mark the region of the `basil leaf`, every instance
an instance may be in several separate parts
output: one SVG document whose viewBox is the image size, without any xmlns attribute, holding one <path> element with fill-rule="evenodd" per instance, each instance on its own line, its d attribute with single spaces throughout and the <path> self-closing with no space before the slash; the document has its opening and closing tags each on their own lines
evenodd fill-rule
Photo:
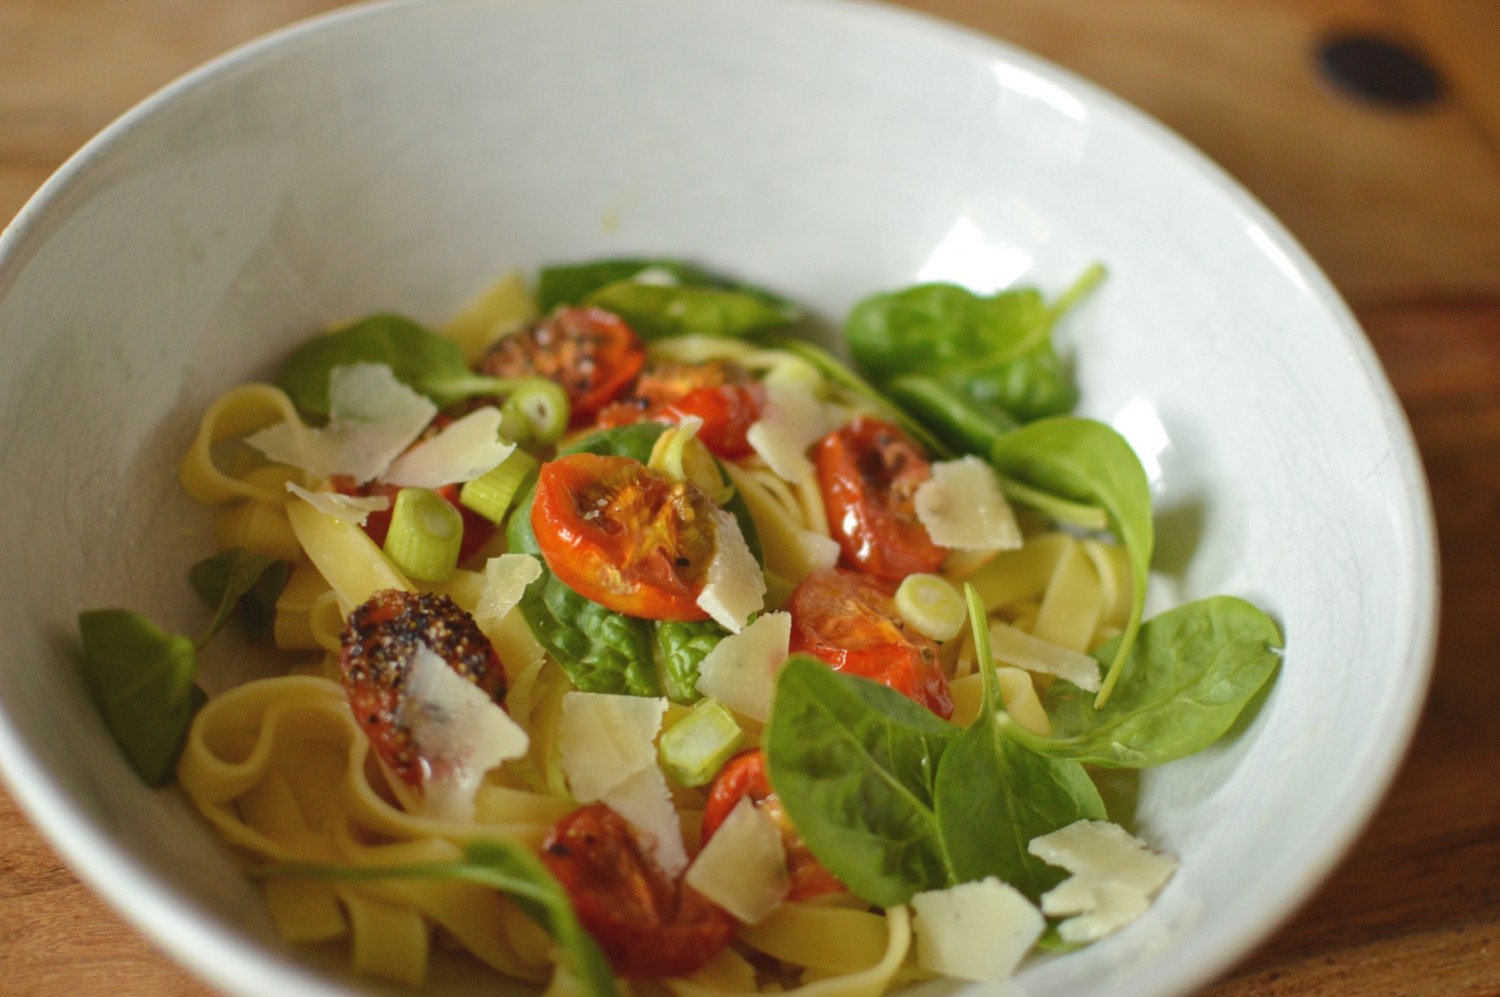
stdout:
<svg viewBox="0 0 1500 997">
<path fill-rule="evenodd" d="M 740 291 L 713 288 L 640 283 L 632 280 L 625 280 L 603 286 L 584 298 L 585 304 L 602 308 L 619 316 L 645 341 L 681 335 L 704 335 L 726 337 L 742 337 L 791 325 L 800 320 L 800 313 L 790 306 Z"/>
<path fill-rule="evenodd" d="M 1064 872 L 1031 855 L 1026 847 L 1031 840 L 1082 819 L 1101 820 L 1107 816 L 1101 796 L 1080 763 L 1046 757 L 1007 737 L 995 668 L 980 668 L 985 696 L 978 716 L 949 746 L 938 769 L 935 790 L 935 814 L 957 882 L 968 882 L 995 875 L 1039 903 L 1040 896 L 1063 878 Z M 978 661 L 992 661 L 985 612 L 972 585 L 966 587 Z"/>
<path fill-rule="evenodd" d="M 359 363 L 383 364 L 391 369 L 396 379 L 432 400 L 440 408 L 469 397 L 506 394 L 515 381 L 474 374 L 468 367 L 462 348 L 455 342 L 430 331 L 410 319 L 394 314 L 375 314 L 336 331 L 311 338 L 291 354 L 275 380 L 305 415 L 326 417 L 329 413 L 329 375 L 334 367 Z"/>
<path fill-rule="evenodd" d="M 252 870 L 256 876 L 357 881 L 404 878 L 456 880 L 501 890 L 557 942 L 560 959 L 584 992 L 592 997 L 616 997 L 619 991 L 614 975 L 600 948 L 578 919 L 565 890 L 537 857 L 517 844 L 501 839 L 474 839 L 465 846 L 463 859 L 387 866 L 349 866 L 324 863 L 280 862 Z"/>
<path fill-rule="evenodd" d="M 1141 623 L 1148 574 L 1154 543 L 1154 533 L 1149 486 L 1143 467 L 1128 443 L 1114 429 L 1097 421 L 1065 416 L 1033 422 L 999 438 L 989 452 L 989 460 L 1001 475 L 1069 500 L 1103 507 L 1111 529 L 1125 547 L 1132 577 L 1132 607 L 1126 628 L 1117 644 L 1097 700 L 1100 708 L 1108 701 Z"/>
<path fill-rule="evenodd" d="M 211 606 L 216 607 L 215 616 L 196 645 L 201 649 L 222 628 L 238 604 L 252 634 L 260 635 L 268 632 L 274 623 L 276 602 L 284 587 L 287 573 L 286 563 L 278 559 L 255 554 L 240 546 L 223 551 L 194 565 L 190 570 L 189 581 L 197 593 Z"/>
<path fill-rule="evenodd" d="M 918 892 L 946 887 L 956 882 L 943 845 L 934 808 L 935 784 L 956 729 L 913 701 L 874 681 L 835 672 L 811 657 L 795 655 L 786 662 L 778 675 L 774 708 L 763 741 L 771 781 L 792 822 L 817 858 L 857 896 L 880 907 L 904 903 Z"/>
<path fill-rule="evenodd" d="M 169 783 L 192 717 L 202 698 L 192 683 L 199 667 L 194 642 L 187 637 L 163 631 L 142 615 L 118 608 L 82 612 L 78 619 L 82 643 L 84 677 L 103 719 L 134 769 L 149 786 L 160 786 Z"/>
<path fill-rule="evenodd" d="M 657 624 L 654 635 L 654 644 L 661 685 L 667 697 L 674 702 L 686 705 L 699 701 L 703 696 L 696 688 L 701 661 L 729 632 L 712 620 L 692 622 L 665 621 Z"/>
<path fill-rule="evenodd" d="M 1095 708 L 1094 697 L 1064 680 L 1055 681 L 1042 701 L 1054 725 L 1051 737 L 1042 737 L 1013 724 L 1007 731 L 1012 738 L 1045 755 L 1103 766 L 1140 768 L 1162 764 L 1195 753 L 1218 739 L 1230 728 L 1252 697 L 1271 679 L 1280 662 L 1281 637 L 1273 621 L 1252 604 L 1232 596 L 1218 596 L 1187 604 L 1154 617 L 1143 625 L 1126 660 L 1116 692 L 1104 708 Z M 1103 662 L 1116 650 L 1108 644 L 1094 655 Z"/>
</svg>

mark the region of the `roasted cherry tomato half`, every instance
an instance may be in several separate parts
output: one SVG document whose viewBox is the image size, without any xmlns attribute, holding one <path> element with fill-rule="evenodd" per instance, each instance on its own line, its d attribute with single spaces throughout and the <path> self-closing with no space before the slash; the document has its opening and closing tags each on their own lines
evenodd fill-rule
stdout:
<svg viewBox="0 0 1500 997">
<path fill-rule="evenodd" d="M 764 755 L 758 748 L 737 754 L 724 765 L 711 787 L 702 824 L 702 843 L 706 844 L 742 798 L 748 797 L 755 806 L 772 819 L 781 832 L 790 886 L 787 900 L 795 901 L 844 890 L 844 885 L 826 869 L 812 853 L 792 824 L 767 777 Z"/>
<path fill-rule="evenodd" d="M 952 716 L 953 701 L 938 660 L 937 643 L 903 623 L 894 606 L 894 585 L 884 580 L 846 569 L 836 568 L 810 574 L 794 591 L 789 602 L 792 624 L 790 651 L 810 654 L 836 670 L 869 678 L 887 686 L 925 706 L 944 719 Z"/>
<path fill-rule="evenodd" d="M 709 616 L 697 603 L 716 544 L 716 508 L 711 498 L 693 482 L 673 480 L 630 458 L 583 453 L 564 456 L 541 466 L 531 516 L 533 531 L 550 571 L 578 594 L 626 615 L 657 620 L 695 621 Z"/>
<path fill-rule="evenodd" d="M 353 715 L 369 739 L 378 757 L 402 780 L 412 785 L 424 784 L 428 766 L 416 748 L 412 734 L 402 718 L 403 689 L 416 649 L 424 645 L 446 661 L 455 671 L 499 703 L 506 693 L 504 669 L 491 643 L 480 630 L 473 617 L 446 595 L 389 589 L 378 592 L 349 615 L 341 639 L 340 674 Z"/>
<path fill-rule="evenodd" d="M 831 532 L 841 549 L 841 564 L 882 577 L 899 580 L 910 574 L 936 572 L 948 552 L 933 542 L 916 515 L 914 495 L 919 486 L 931 476 L 930 464 L 917 445 L 894 425 L 863 415 L 822 438 L 814 447 L 813 458 Z"/>
<path fill-rule="evenodd" d="M 679 423 L 690 416 L 704 421 L 698 437 L 712 453 L 726 459 L 736 459 L 752 452 L 747 439 L 748 428 L 762 416 L 766 400 L 765 390 L 743 366 L 727 361 L 709 361 L 701 364 L 663 364 L 649 366 L 637 382 L 630 396 L 605 408 L 600 414 L 599 421 L 605 428 L 643 421 L 662 421 Z"/>
<path fill-rule="evenodd" d="M 593 804 L 567 815 L 550 829 L 543 843 L 541 859 L 567 892 L 581 924 L 597 941 L 617 974 L 627 977 L 647 978 L 683 976 L 703 966 L 728 943 L 736 927 L 732 916 L 681 881 L 668 876 L 642 846 L 633 829 L 619 814 L 604 804 Z"/>
<path fill-rule="evenodd" d="M 599 410 L 621 395 L 639 374 L 645 362 L 645 348 L 631 328 L 614 313 L 591 307 L 562 308 L 530 326 L 503 337 L 489 349 L 480 362 L 481 373 L 498 377 L 546 376 L 562 385 L 570 400 L 570 421 L 574 426 L 591 423 Z"/>
</svg>

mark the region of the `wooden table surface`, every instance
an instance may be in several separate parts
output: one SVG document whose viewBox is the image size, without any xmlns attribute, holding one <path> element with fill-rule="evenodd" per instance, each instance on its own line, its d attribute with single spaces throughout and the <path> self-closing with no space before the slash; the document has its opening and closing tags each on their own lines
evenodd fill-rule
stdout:
<svg viewBox="0 0 1500 997">
<path fill-rule="evenodd" d="M 1352 305 L 1380 355 L 1412 422 L 1431 481 L 1438 519 L 1444 579 L 1442 632 L 1435 678 L 1416 741 L 1388 796 L 1355 848 L 1300 913 L 1204 994 L 1213 995 L 1498 995 L 1500 988 L 1500 669 L 1495 659 L 1500 614 L 1500 398 L 1500 0 L 907 0 L 916 6 L 1019 43 L 1108 87 L 1173 127 L 1233 173 L 1300 237 Z M 9 219 L 63 159 L 126 108 L 165 82 L 236 43 L 340 3 L 330 0 L 5 0 L 0 3 L 0 219 Z M 207 991 L 146 942 L 75 879 L 0 788 L 0 993 L 8 995 L 201 995 Z M 1398 107 L 1356 96 L 1330 83 L 1318 68 L 1321 43 L 1348 32 L 1393 40 L 1429 61 L 1445 85 L 1436 103 Z"/>
</svg>

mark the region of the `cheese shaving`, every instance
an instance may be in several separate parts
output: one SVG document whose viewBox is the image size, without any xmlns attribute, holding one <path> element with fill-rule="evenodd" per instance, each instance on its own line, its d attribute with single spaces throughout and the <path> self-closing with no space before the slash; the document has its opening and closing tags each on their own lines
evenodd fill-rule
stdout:
<svg viewBox="0 0 1500 997">
<path fill-rule="evenodd" d="M 749 617 L 763 608 L 766 591 L 765 578 L 754 556 L 750 551 L 737 521 L 732 514 L 716 508 L 716 547 L 706 572 L 706 582 L 696 601 L 697 605 L 733 634 L 741 631 Z"/>
<path fill-rule="evenodd" d="M 1069 917 L 1059 927 L 1059 934 L 1066 942 L 1079 943 L 1097 940 L 1128 924 L 1148 908 L 1150 900 L 1179 866 L 1173 857 L 1152 852 L 1142 842 L 1117 825 L 1106 821 L 1081 820 L 1029 842 L 1028 851 L 1046 862 L 1066 869 L 1074 875 L 1041 897 L 1043 911 L 1052 916 Z"/>
<path fill-rule="evenodd" d="M 389 497 L 383 495 L 371 496 L 353 496 L 335 492 L 314 492 L 288 480 L 286 490 L 301 498 L 322 512 L 342 521 L 363 526 L 372 512 L 383 511 L 390 508 L 391 504 Z"/>
<path fill-rule="evenodd" d="M 917 963 L 935 973 L 977 981 L 993 982 L 1007 979 L 1045 930 L 1045 919 L 1024 895 L 994 876 L 941 890 L 920 893 L 912 897 L 913 928 L 917 936 Z"/>
<path fill-rule="evenodd" d="M 1002 493 L 998 476 L 990 466 L 971 454 L 956 460 L 934 463 L 931 468 L 932 476 L 918 487 L 914 497 L 917 517 L 934 543 L 947 548 L 990 551 L 1014 549 L 1022 546 L 1022 536 L 1013 511 Z"/>
<path fill-rule="evenodd" d="M 747 432 L 747 442 L 776 474 L 785 480 L 796 483 L 809 480 L 813 474 L 813 468 L 805 453 L 809 446 L 836 426 L 837 417 L 832 407 L 818 400 L 804 388 L 783 383 L 768 383 L 766 405 L 761 419 L 751 425 Z"/>
<path fill-rule="evenodd" d="M 779 906 L 788 893 L 790 885 L 781 830 L 747 797 L 742 797 L 687 870 L 686 883 L 744 923 L 757 924 Z"/>
<path fill-rule="evenodd" d="M 382 477 L 382 481 L 401 487 L 439 488 L 449 484 L 466 482 L 482 475 L 500 464 L 515 450 L 515 444 L 500 439 L 501 411 L 496 407 L 489 406 L 473 411 L 445 427 L 434 436 L 415 445 L 394 460 Z"/>
<path fill-rule="evenodd" d="M 696 689 L 718 700 L 739 714 L 760 721 L 769 719 L 777 671 L 788 655 L 791 626 L 790 613 L 772 612 L 760 616 L 738 634 L 732 634 L 719 641 L 701 661 Z"/>
</svg>

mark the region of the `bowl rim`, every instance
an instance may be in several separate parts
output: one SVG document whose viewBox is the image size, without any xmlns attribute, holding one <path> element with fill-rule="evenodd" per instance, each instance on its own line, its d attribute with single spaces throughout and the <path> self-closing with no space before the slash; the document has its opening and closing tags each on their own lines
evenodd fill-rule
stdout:
<svg viewBox="0 0 1500 997">
<path fill-rule="evenodd" d="M 1071 70 L 1003 38 L 885 0 L 755 0 L 784 8 L 834 9 L 851 19 L 881 20 L 934 37 L 946 37 L 972 51 L 1009 62 L 1061 86 L 1166 150 L 1186 168 L 1206 178 L 1265 237 L 1262 246 L 1330 317 L 1382 413 L 1406 503 L 1400 522 L 1411 530 L 1412 562 L 1405 602 L 1412 612 L 1404 654 L 1411 693 L 1392 717 L 1395 728 L 1362 763 L 1366 778 L 1348 791 L 1346 816 L 1278 894 L 1257 904 L 1250 917 L 1199 925 L 1197 945 L 1155 962 L 1114 993 L 1127 997 L 1186 992 L 1221 976 L 1303 905 L 1341 862 L 1386 796 L 1413 741 L 1435 668 L 1440 604 L 1440 573 L 1436 524 L 1430 489 L 1410 422 L 1365 332 L 1323 271 L 1277 218 L 1234 177 L 1177 132 L 1138 107 Z M 335 981 L 315 976 L 293 958 L 275 955 L 247 942 L 236 930 L 209 917 L 157 879 L 50 783 L 42 765 L 18 734 L 0 702 L 0 773 L 20 808 L 82 881 L 130 924 L 199 978 L 233 993 L 297 992 L 332 996 L 351 992 Z M 7 295 L 26 264 L 25 248 L 46 226 L 50 208 L 84 183 L 100 161 L 133 130 L 185 96 L 285 48 L 359 23 L 435 9 L 487 5 L 487 0 L 364 0 L 295 21 L 235 46 L 180 75 L 131 106 L 71 155 L 28 199 L 0 233 L 0 297 Z M 669 5 L 687 0 L 652 0 Z"/>
</svg>

